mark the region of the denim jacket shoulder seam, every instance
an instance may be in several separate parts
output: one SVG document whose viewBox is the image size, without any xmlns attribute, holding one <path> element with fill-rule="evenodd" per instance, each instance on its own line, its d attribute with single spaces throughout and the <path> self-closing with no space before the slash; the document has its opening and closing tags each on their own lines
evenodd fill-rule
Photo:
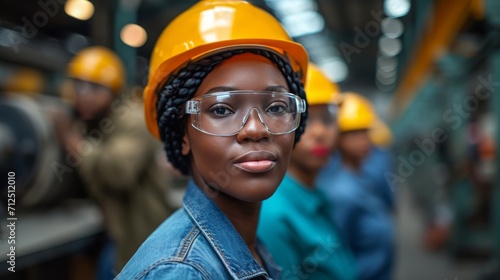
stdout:
<svg viewBox="0 0 500 280">
<path fill-rule="evenodd" d="M 199 236 L 200 232 L 200 231 L 195 224 L 193 226 L 187 235 L 182 241 L 179 250 L 175 256 L 174 255 L 174 260 L 179 261 L 184 261 L 192 245 L 198 236 Z"/>
<path fill-rule="evenodd" d="M 160 264 L 165 263 L 163 264 L 170 263 L 191 263 L 189 265 L 199 269 L 201 273 L 206 276 L 207 274 L 202 268 L 190 262 L 186 262 L 186 258 L 190 249 L 196 238 L 200 233 L 200 231 L 195 224 L 192 228 L 187 235 L 182 241 L 179 249 L 176 254 L 177 255 L 162 258 L 153 263 L 143 270 L 135 279 L 140 279 L 147 273 L 153 269 Z"/>
</svg>

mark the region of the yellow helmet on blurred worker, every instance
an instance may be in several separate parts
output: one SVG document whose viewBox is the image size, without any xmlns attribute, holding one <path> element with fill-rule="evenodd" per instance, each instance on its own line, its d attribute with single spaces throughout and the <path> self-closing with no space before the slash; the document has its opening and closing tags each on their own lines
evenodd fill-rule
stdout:
<svg viewBox="0 0 500 280">
<path fill-rule="evenodd" d="M 329 80 L 328 78 L 320 68 L 313 63 L 309 63 L 305 88 L 306 95 L 307 101 L 309 105 L 332 104 L 340 105 L 342 98 L 339 88 L 336 84 Z"/>
<path fill-rule="evenodd" d="M 120 93 L 124 86 L 125 72 L 121 59 L 112 51 L 104 47 L 96 46 L 81 50 L 70 62 L 68 68 L 68 75 L 73 78 L 91 82 L 108 87 L 116 94 Z"/>
<path fill-rule="evenodd" d="M 371 129 L 376 118 L 375 111 L 368 99 L 356 93 L 350 92 L 343 94 L 342 106 L 340 106 L 338 117 L 338 122 L 340 131 L 342 132 L 365 129 Z"/>
<path fill-rule="evenodd" d="M 293 42 L 277 19 L 263 10 L 254 6 L 246 1 L 230 0 L 223 1 L 219 0 L 205 0 L 199 2 L 175 18 L 163 31 L 157 41 L 151 57 L 149 82 L 144 92 L 144 102 L 147 126 L 151 133 L 159 138 L 156 107 L 157 91 L 172 73 L 190 61 L 195 61 L 205 55 L 229 49 L 240 48 L 265 48 L 279 53 L 287 59 L 304 83 L 307 72 L 308 56 L 306 51 L 300 44 Z"/>
<path fill-rule="evenodd" d="M 10 75 L 6 80 L 4 87 L 4 91 L 32 96 L 38 95 L 44 91 L 45 81 L 43 75 L 40 71 L 34 69 L 28 68 L 20 68 Z"/>
<path fill-rule="evenodd" d="M 376 118 L 376 119 L 373 123 L 371 130 L 369 132 L 369 136 L 373 144 L 380 147 L 387 147 L 391 145 L 392 141 L 392 133 L 390 129 L 386 123 L 379 118 Z"/>
</svg>

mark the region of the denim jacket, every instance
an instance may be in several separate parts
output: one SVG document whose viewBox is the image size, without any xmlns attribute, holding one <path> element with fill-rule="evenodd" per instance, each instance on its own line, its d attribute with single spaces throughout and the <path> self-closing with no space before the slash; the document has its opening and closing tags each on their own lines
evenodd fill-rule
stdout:
<svg viewBox="0 0 500 280">
<path fill-rule="evenodd" d="M 138 279 L 229 279 L 279 279 L 280 269 L 273 261 L 270 254 L 258 240 L 256 247 L 264 263 L 266 271 L 255 261 L 244 241 L 231 223 L 216 205 L 203 192 L 194 182 L 190 180 L 183 201 L 183 207 L 175 212 L 155 230 L 141 246 L 115 279 L 121 280 Z"/>
</svg>

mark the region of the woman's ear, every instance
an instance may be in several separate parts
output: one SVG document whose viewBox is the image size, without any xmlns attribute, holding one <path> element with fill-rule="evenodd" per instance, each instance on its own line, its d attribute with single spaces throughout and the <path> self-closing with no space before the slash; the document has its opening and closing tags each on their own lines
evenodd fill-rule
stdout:
<svg viewBox="0 0 500 280">
<path fill-rule="evenodd" d="M 189 155 L 190 151 L 190 143 L 189 138 L 187 134 L 187 132 L 185 132 L 183 137 L 182 140 L 182 149 L 181 151 L 182 155 L 186 156 Z"/>
</svg>

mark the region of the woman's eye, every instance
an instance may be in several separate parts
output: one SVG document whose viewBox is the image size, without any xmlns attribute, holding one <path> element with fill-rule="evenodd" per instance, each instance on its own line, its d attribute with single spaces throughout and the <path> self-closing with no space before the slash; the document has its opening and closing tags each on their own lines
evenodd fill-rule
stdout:
<svg viewBox="0 0 500 280">
<path fill-rule="evenodd" d="M 213 106 L 209 111 L 213 114 L 217 116 L 224 116 L 234 113 L 229 108 L 222 106 Z"/>
<path fill-rule="evenodd" d="M 287 106 L 284 105 L 286 104 L 275 103 L 273 104 L 272 104 L 267 108 L 267 112 L 269 112 L 275 114 L 279 114 L 286 113 L 287 111 Z"/>
</svg>

